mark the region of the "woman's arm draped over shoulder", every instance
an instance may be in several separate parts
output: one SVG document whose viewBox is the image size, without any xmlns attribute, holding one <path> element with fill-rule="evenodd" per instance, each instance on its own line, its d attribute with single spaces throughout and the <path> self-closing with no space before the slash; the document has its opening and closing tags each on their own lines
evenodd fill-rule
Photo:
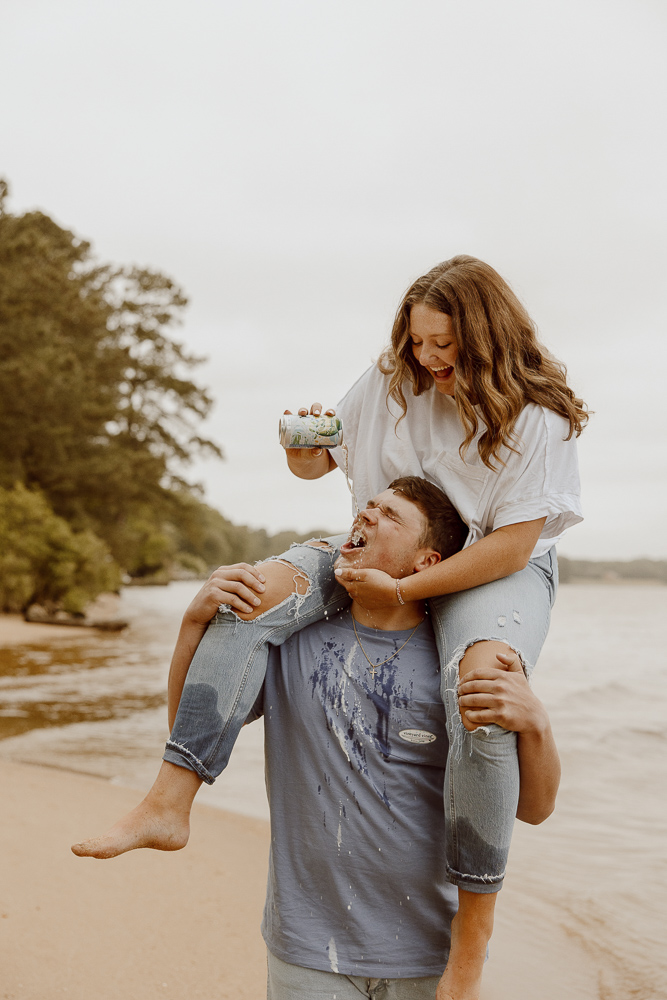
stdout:
<svg viewBox="0 0 667 1000">
<path fill-rule="evenodd" d="M 501 527 L 485 537 L 433 567 L 401 581 L 401 590 L 405 599 L 416 600 L 469 589 L 508 576 L 525 568 L 541 533 L 546 517 Z"/>
<path fill-rule="evenodd" d="M 506 577 L 526 567 L 547 518 L 543 517 L 536 520 L 504 526 L 436 565 L 401 580 L 400 589 L 404 600 L 419 600 L 465 590 Z M 335 572 L 338 579 L 352 597 L 362 601 L 369 609 L 386 603 L 392 593 L 397 604 L 396 580 L 380 570 L 358 570 L 351 568 Z"/>
</svg>

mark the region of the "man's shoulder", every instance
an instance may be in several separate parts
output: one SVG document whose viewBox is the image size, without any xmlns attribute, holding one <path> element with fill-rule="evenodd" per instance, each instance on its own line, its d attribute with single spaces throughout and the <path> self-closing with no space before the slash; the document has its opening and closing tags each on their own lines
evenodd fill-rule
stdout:
<svg viewBox="0 0 667 1000">
<path fill-rule="evenodd" d="M 269 655 L 272 663 L 310 654 L 315 650 L 324 649 L 328 643 L 333 641 L 344 642 L 348 631 L 353 638 L 352 627 L 349 609 L 328 616 L 299 628 L 279 646 L 269 645 Z"/>
</svg>

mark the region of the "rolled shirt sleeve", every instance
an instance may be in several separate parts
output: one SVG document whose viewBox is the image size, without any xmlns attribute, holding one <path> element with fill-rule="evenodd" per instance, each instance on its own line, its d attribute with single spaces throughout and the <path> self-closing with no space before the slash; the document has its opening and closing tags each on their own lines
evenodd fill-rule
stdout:
<svg viewBox="0 0 667 1000">
<path fill-rule="evenodd" d="M 517 424 L 520 454 L 511 453 L 506 467 L 498 478 L 507 482 L 506 487 L 498 491 L 490 526 L 492 530 L 511 524 L 547 517 L 540 540 L 552 544 L 570 527 L 583 519 L 581 504 L 576 440 L 573 435 L 568 439 L 569 425 L 565 419 L 552 411 L 532 405 L 525 408 Z"/>
</svg>

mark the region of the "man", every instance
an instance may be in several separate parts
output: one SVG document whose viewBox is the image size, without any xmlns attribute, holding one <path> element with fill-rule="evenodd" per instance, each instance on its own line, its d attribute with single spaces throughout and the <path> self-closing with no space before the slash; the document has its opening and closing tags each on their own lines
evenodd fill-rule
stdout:
<svg viewBox="0 0 667 1000">
<path fill-rule="evenodd" d="M 446 879 L 442 793 L 447 755 L 446 717 L 440 693 L 440 664 L 424 603 L 410 602 L 369 611 L 355 599 L 350 608 L 330 619 L 308 626 L 272 652 L 263 692 L 255 711 L 265 716 L 267 778 L 272 830 L 269 883 L 262 930 L 269 950 L 269 1000 L 319 996 L 356 1000 L 361 995 L 397 1000 L 477 996 L 495 895 L 457 890 L 465 920 L 456 927 L 457 891 Z M 455 530 L 458 516 L 440 490 L 417 477 L 405 477 L 370 502 L 357 519 L 336 566 L 381 569 L 397 579 L 425 569 L 458 548 L 463 537 Z M 449 964 L 450 926 L 453 919 L 461 941 Z M 555 753 L 548 740 L 541 760 L 547 769 L 554 766 Z M 521 711 L 537 711 L 527 688 Z M 558 774 L 550 774 L 554 795 Z M 524 808 L 532 792 L 524 788 Z"/>
<path fill-rule="evenodd" d="M 254 712 L 266 716 L 267 778 L 272 828 L 270 875 L 263 929 L 269 952 L 269 999 L 322 996 L 357 1000 L 360 995 L 406 1000 L 467 1000 L 478 996 L 482 965 L 492 927 L 494 894 L 457 889 L 447 881 L 442 793 L 447 757 L 447 732 L 435 642 L 422 601 L 369 609 L 355 599 L 348 610 L 304 628 L 273 653 L 263 692 Z M 381 569 L 397 579 L 427 568 L 459 548 L 466 533 L 455 511 L 441 490 L 415 476 L 397 480 L 360 513 L 336 566 Z M 517 816 L 538 823 L 551 811 L 558 781 L 557 758 L 543 708 L 531 693 L 515 656 L 501 657 L 498 668 L 463 683 L 461 703 L 470 724 L 495 722 L 518 731 L 522 784 Z M 76 853 L 106 858 L 141 845 L 174 850 L 188 839 L 177 821 L 174 800 L 163 809 L 150 796 L 101 841 L 76 846 Z M 165 762 L 167 776 L 178 771 L 183 781 L 200 781 L 193 773 Z"/>
</svg>

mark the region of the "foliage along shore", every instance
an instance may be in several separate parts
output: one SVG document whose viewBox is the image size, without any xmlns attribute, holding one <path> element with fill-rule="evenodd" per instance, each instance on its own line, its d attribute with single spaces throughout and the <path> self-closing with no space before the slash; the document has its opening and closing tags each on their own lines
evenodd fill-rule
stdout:
<svg viewBox="0 0 667 1000">
<path fill-rule="evenodd" d="M 560 556 L 558 557 L 559 577 L 561 583 L 583 583 L 588 582 L 618 584 L 636 582 L 667 584 L 667 560 L 658 560 L 643 558 L 628 560 L 577 560 Z"/>
<path fill-rule="evenodd" d="M 174 578 L 206 576 L 212 567 L 231 562 L 254 561 L 280 551 L 302 536 L 287 532 L 276 536 L 234 524 L 202 501 L 199 489 L 183 477 L 183 470 L 196 454 L 223 458 L 219 444 L 202 436 L 198 428 L 214 403 L 210 392 L 193 381 L 192 372 L 200 362 L 173 336 L 188 301 L 174 280 L 154 270 L 99 262 L 89 244 L 39 210 L 14 215 L 8 208 L 9 186 L 0 179 L 0 611 L 21 612 L 33 603 L 78 614 L 99 593 L 117 590 L 124 580 L 162 582 Z"/>
</svg>

